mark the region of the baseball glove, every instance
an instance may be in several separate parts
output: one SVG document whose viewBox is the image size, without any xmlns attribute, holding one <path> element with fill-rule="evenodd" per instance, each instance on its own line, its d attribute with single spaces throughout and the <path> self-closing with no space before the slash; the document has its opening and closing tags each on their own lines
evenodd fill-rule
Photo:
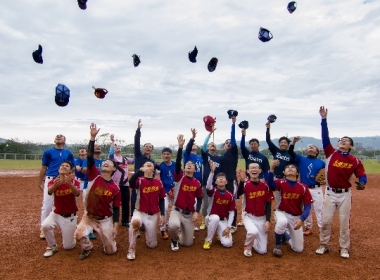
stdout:
<svg viewBox="0 0 380 280">
<path fill-rule="evenodd" d="M 322 168 L 317 174 L 315 178 L 316 182 L 317 182 L 321 185 L 325 185 L 326 184 L 325 173 L 325 168 Z"/>
<path fill-rule="evenodd" d="M 360 182 L 355 182 L 356 186 L 357 184 L 356 189 L 359 190 L 364 190 L 365 188 L 365 184 Z"/>
</svg>

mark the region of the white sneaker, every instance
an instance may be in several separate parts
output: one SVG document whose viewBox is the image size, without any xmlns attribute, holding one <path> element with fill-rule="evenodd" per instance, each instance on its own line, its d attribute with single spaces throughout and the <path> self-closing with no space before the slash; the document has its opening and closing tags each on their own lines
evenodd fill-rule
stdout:
<svg viewBox="0 0 380 280">
<path fill-rule="evenodd" d="M 49 257 L 53 256 L 54 253 L 58 252 L 57 246 L 55 245 L 51 247 L 47 247 L 46 251 L 43 256 L 45 257 Z"/>
<path fill-rule="evenodd" d="M 231 233 L 232 234 L 236 232 L 237 230 L 238 229 L 234 226 L 232 226 L 230 231 Z"/>
<path fill-rule="evenodd" d="M 349 253 L 347 249 L 340 249 L 340 256 L 343 258 L 348 259 L 349 257 Z"/>
<path fill-rule="evenodd" d="M 250 249 L 246 246 L 244 246 L 244 255 L 247 257 L 252 257 L 252 253 L 251 249 Z"/>
<path fill-rule="evenodd" d="M 178 241 L 173 241 L 172 239 L 171 244 L 171 250 L 174 251 L 178 251 L 179 249 Z"/>
<path fill-rule="evenodd" d="M 128 260 L 132 260 L 131 261 L 135 259 L 135 252 L 128 252 L 127 257 Z"/>
<path fill-rule="evenodd" d="M 194 227 L 194 231 L 199 231 L 199 228 L 198 227 Z"/>
<path fill-rule="evenodd" d="M 329 248 L 323 245 L 322 245 L 316 250 L 316 254 L 322 255 L 328 252 L 329 250 Z"/>
</svg>

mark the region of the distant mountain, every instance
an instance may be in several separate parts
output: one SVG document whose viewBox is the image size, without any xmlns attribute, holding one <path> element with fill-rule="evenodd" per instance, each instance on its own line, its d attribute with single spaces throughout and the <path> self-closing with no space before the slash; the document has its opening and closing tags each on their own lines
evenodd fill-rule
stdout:
<svg viewBox="0 0 380 280">
<path fill-rule="evenodd" d="M 0 138 L 0 143 L 3 143 L 7 141 L 7 139 Z"/>
</svg>

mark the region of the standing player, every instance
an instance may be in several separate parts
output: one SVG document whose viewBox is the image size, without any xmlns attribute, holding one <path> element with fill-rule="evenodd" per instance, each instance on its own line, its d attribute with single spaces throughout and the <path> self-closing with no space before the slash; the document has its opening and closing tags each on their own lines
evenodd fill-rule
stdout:
<svg viewBox="0 0 380 280">
<path fill-rule="evenodd" d="M 235 201 L 233 194 L 226 190 L 226 186 L 227 182 L 225 174 L 220 172 L 216 176 L 215 184 L 217 188 L 213 187 L 214 175 L 216 164 L 210 162 L 210 173 L 207 182 L 207 194 L 210 198 L 210 202 L 206 219 L 207 229 L 208 233 L 203 248 L 206 250 L 210 249 L 214 235 L 217 234 L 223 247 L 231 247 L 233 243 L 232 239 L 232 235 L 230 231 L 236 208 Z"/>
<path fill-rule="evenodd" d="M 196 168 L 195 163 L 189 160 L 185 165 L 183 172 L 181 169 L 181 164 L 183 148 L 185 140 L 182 134 L 177 137 L 178 141 L 178 149 L 176 161 L 176 167 L 174 175 L 175 184 L 173 209 L 170 215 L 169 222 L 169 227 L 168 229 L 171 240 L 171 251 L 178 251 L 179 249 L 178 243 L 184 246 L 190 246 L 193 244 L 194 230 L 194 223 L 198 218 L 202 200 L 202 189 L 199 181 L 194 176 Z M 197 199 L 196 207 L 194 210 L 194 202 Z"/>
<path fill-rule="evenodd" d="M 73 169 L 73 164 L 69 161 L 64 161 L 59 168 L 59 175 L 54 179 L 53 179 L 48 182 L 48 195 L 54 196 L 54 209 L 44 221 L 42 224 L 42 230 L 45 236 L 48 246 L 44 255 L 44 257 L 50 257 L 58 251 L 54 234 L 54 228 L 57 226 L 61 227 L 62 237 L 63 248 L 69 250 L 74 248 L 76 243 L 74 236 L 77 223 L 77 212 L 78 210 L 76 202 L 76 197 L 78 197 L 80 193 L 80 182 L 74 179 L 69 179 Z"/>
<path fill-rule="evenodd" d="M 110 150 L 108 155 L 109 159 L 113 160 L 117 165 L 117 170 L 112 177 L 115 183 L 119 186 L 121 193 L 122 212 L 122 216 L 121 221 L 123 226 L 129 227 L 129 225 L 130 191 L 128 180 L 128 176 L 129 172 L 128 168 L 128 164 L 133 164 L 133 158 L 123 157 L 121 154 L 121 147 L 116 144 L 115 143 L 114 135 L 112 133 L 110 136 L 111 143 Z"/>
<path fill-rule="evenodd" d="M 328 110 L 321 106 L 319 112 L 322 118 L 321 127 L 322 125 L 322 140 L 324 151 L 326 158 L 326 189 L 325 198 L 323 206 L 323 216 L 322 229 L 320 233 L 320 246 L 315 252 L 321 255 L 329 251 L 329 243 L 331 235 L 331 229 L 334 213 L 338 209 L 340 220 L 340 256 L 343 258 L 349 258 L 350 240 L 350 228 L 351 196 L 351 186 L 350 179 L 353 174 L 360 180 L 356 184 L 358 190 L 364 190 L 367 178 L 364 168 L 361 161 L 350 153 L 354 144 L 352 138 L 345 136 L 338 141 L 337 150 L 334 149 L 330 142 L 327 124 L 327 116 Z"/>
<path fill-rule="evenodd" d="M 274 175 L 276 179 L 280 179 L 284 178 L 284 172 L 285 166 L 294 162 L 289 153 L 288 152 L 289 145 L 291 141 L 286 137 L 284 136 L 280 137 L 279 142 L 278 140 L 279 146 L 279 147 L 275 146 L 273 142 L 271 141 L 270 132 L 270 130 L 271 124 L 269 120 L 266 124 L 267 129 L 266 132 L 266 141 L 269 147 L 270 152 L 273 156 L 273 160 L 277 160 L 279 161 L 279 165 L 275 167 L 274 171 Z M 276 209 L 279 206 L 281 197 L 278 191 L 275 191 L 274 193 L 276 200 Z"/>
<path fill-rule="evenodd" d="M 216 154 L 216 150 L 217 148 L 215 142 L 208 143 L 211 136 L 217 128 L 212 127 L 212 131 L 206 136 L 204 143 L 201 150 L 201 154 L 203 163 L 203 172 L 202 189 L 203 193 L 202 210 L 202 222 L 200 228 L 203 231 L 206 227 L 205 218 L 207 214 L 207 211 L 209 203 L 209 197 L 206 190 L 207 181 L 210 173 L 210 164 L 215 164 L 215 168 L 214 173 L 218 174 L 220 169 L 221 157 Z M 215 183 L 215 177 L 212 182 Z"/>
<path fill-rule="evenodd" d="M 155 169 L 153 163 L 147 161 L 140 170 L 131 177 L 130 182 L 131 188 L 135 188 L 137 191 L 136 207 L 131 220 L 131 226 L 129 229 L 129 248 L 127 256 L 127 259 L 131 260 L 135 260 L 136 244 L 136 240 L 139 234 L 139 228 L 144 223 L 146 235 L 146 245 L 150 248 L 155 248 L 157 245 L 157 230 L 159 214 L 161 212 L 160 221 L 160 225 L 164 225 L 164 216 L 165 208 L 164 203 L 165 193 L 164 188 L 160 180 L 154 178 L 155 174 Z"/>
<path fill-rule="evenodd" d="M 172 156 L 172 150 L 166 147 L 162 149 L 162 156 L 163 162 L 161 162 L 159 166 L 160 170 L 160 178 L 164 188 L 166 194 L 165 201 L 165 222 L 161 226 L 160 230 L 162 239 L 167 240 L 169 237 L 166 231 L 166 223 L 168 222 L 169 214 L 169 203 L 173 204 L 173 191 L 174 185 L 175 162 L 171 160 Z"/>
<path fill-rule="evenodd" d="M 270 189 L 279 191 L 281 199 L 278 209 L 275 212 L 276 223 L 275 230 L 275 247 L 273 251 L 273 254 L 278 257 L 282 257 L 282 251 L 281 246 L 286 228 L 288 228 L 290 236 L 289 244 L 295 252 L 302 252 L 304 249 L 304 239 L 302 227 L 304 222 L 310 213 L 312 198 L 309 189 L 303 184 L 297 181 L 299 174 L 298 167 L 293 164 L 286 165 L 284 171 L 285 178 L 274 180 L 274 168 L 280 164 L 278 160 L 274 160 L 271 165 L 270 171 L 268 174 L 268 184 Z"/>
<path fill-rule="evenodd" d="M 260 144 L 258 139 L 254 138 L 253 137 L 250 141 L 249 139 L 249 144 L 251 151 L 250 151 L 246 148 L 245 143 L 246 130 L 244 128 L 241 130 L 242 134 L 240 145 L 242 154 L 245 160 L 246 166 L 246 170 L 248 170 L 251 163 L 257 163 L 262 171 L 262 172 L 259 176 L 260 180 L 264 178 L 264 174 L 268 172 L 269 170 L 269 162 L 267 157 L 263 154 L 259 152 L 259 150 Z"/>
<path fill-rule="evenodd" d="M 74 157 L 71 151 L 64 148 L 66 139 L 62 134 L 58 134 L 55 138 L 54 143 L 55 143 L 55 147 L 45 150 L 42 156 L 42 164 L 39 175 L 38 186 L 43 192 L 43 199 L 41 213 L 41 227 L 43 222 L 52 210 L 53 204 L 53 197 L 50 195 L 48 195 L 48 182 L 58 176 L 58 170 L 62 162 L 66 160 L 70 161 L 74 167 Z M 43 239 L 45 238 L 44 234 L 41 230 L 40 234 L 40 238 Z"/>
<path fill-rule="evenodd" d="M 320 183 L 316 181 L 316 176 L 321 169 L 325 168 L 325 162 L 317 158 L 319 153 L 319 149 L 314 145 L 309 145 L 306 151 L 307 156 L 305 157 L 294 153 L 294 148 L 295 144 L 301 139 L 299 136 L 295 136 L 289 148 L 289 153 L 293 159 L 294 159 L 300 170 L 300 181 L 308 187 L 313 199 L 312 209 L 314 209 L 316 216 L 319 229 L 321 229 L 322 225 L 323 194 L 322 189 Z M 312 234 L 312 226 L 313 222 L 312 217 L 312 212 L 305 221 L 305 228 L 304 235 L 308 235 Z"/>
<path fill-rule="evenodd" d="M 83 163 L 87 156 L 87 152 L 85 148 L 84 147 L 80 147 L 78 152 L 79 156 L 79 157 L 75 159 L 75 173 L 76 181 L 77 179 L 80 183 L 80 190 L 83 191 L 84 186 L 86 177 L 86 176 L 87 175 L 82 172 L 83 168 Z"/>
<path fill-rule="evenodd" d="M 267 251 L 268 237 L 267 233 L 270 227 L 271 209 L 272 200 L 274 199 L 273 194 L 270 190 L 266 182 L 260 181 L 260 176 L 262 173 L 259 163 L 254 162 L 249 164 L 247 171 L 241 171 L 239 175 L 241 180 L 237 195 L 239 196 L 244 195 L 242 206 L 243 218 L 243 223 L 247 231 L 243 254 L 247 257 L 252 257 L 252 249 L 253 247 L 258 254 L 265 254 Z M 250 179 L 245 181 L 246 176 L 246 172 L 250 175 Z"/>
<path fill-rule="evenodd" d="M 143 148 L 141 152 L 140 148 L 140 144 L 141 132 L 142 124 L 141 119 L 139 119 L 138 124 L 138 126 L 135 134 L 134 143 L 134 151 L 135 163 L 134 172 L 138 172 L 141 167 L 146 163 L 144 162 L 151 162 L 155 165 L 155 162 L 151 155 L 153 151 L 153 146 L 151 143 L 147 143 L 143 145 Z M 131 201 L 131 215 L 133 215 L 133 212 L 135 208 L 136 198 L 136 190 L 132 188 Z"/>
<path fill-rule="evenodd" d="M 85 202 L 85 213 L 75 232 L 75 237 L 82 248 L 82 252 L 78 258 L 82 260 L 87 258 L 93 248 L 93 244 L 88 237 L 89 233 L 94 229 L 97 231 L 103 243 L 103 247 L 106 254 L 114 254 L 116 251 L 116 244 L 115 240 L 118 232 L 118 224 L 120 212 L 121 197 L 120 188 L 112 181 L 112 175 L 116 170 L 116 163 L 108 159 L 102 163 L 101 169 L 102 173 L 100 175 L 93 159 L 95 138 L 99 131 L 93 122 L 90 127 L 90 137 L 87 160 L 88 162 L 87 171 L 89 183 L 88 184 L 88 191 Z"/>
<path fill-rule="evenodd" d="M 221 159 L 221 167 L 220 171 L 226 174 L 227 183 L 226 187 L 228 191 L 235 195 L 236 193 L 235 188 L 237 188 L 236 183 L 236 170 L 238 162 L 238 150 L 236 142 L 235 134 L 235 130 L 236 116 L 232 116 L 231 119 L 232 119 L 231 134 L 231 139 L 226 139 L 224 146 L 225 153 L 223 155 Z M 236 229 L 237 210 L 235 209 L 234 219 L 232 223 L 231 229 L 231 233 L 236 232 L 237 228 Z"/>
</svg>

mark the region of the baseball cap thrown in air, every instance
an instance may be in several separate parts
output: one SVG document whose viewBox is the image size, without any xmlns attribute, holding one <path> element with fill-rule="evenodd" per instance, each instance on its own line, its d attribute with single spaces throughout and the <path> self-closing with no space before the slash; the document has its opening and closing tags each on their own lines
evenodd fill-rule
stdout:
<svg viewBox="0 0 380 280">
<path fill-rule="evenodd" d="M 70 94 L 70 90 L 63 84 L 58 84 L 55 91 L 56 91 L 55 98 L 55 103 L 59 106 L 63 107 L 67 105 L 69 102 Z"/>
</svg>

